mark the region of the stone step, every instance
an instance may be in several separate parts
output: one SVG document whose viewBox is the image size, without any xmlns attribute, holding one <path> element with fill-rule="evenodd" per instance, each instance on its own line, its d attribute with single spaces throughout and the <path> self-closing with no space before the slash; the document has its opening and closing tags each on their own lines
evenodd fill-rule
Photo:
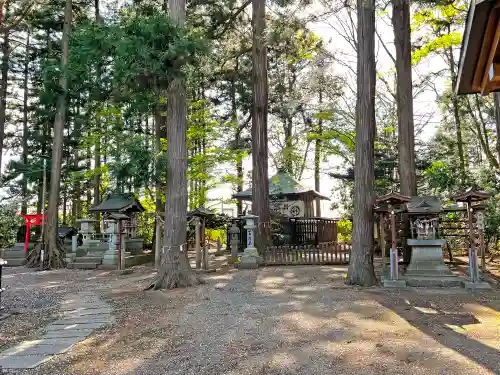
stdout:
<svg viewBox="0 0 500 375">
<path fill-rule="evenodd" d="M 27 253 L 25 253 L 23 249 L 19 250 L 4 250 L 1 252 L 0 253 L 0 257 L 4 258 L 5 259 L 24 258 L 26 257 Z"/>
<path fill-rule="evenodd" d="M 98 256 L 85 256 L 83 257 L 77 257 L 74 259 L 74 263 L 94 263 L 101 264 L 102 260 L 102 257 Z"/>
<path fill-rule="evenodd" d="M 76 263 L 71 263 L 67 265 L 67 268 L 72 269 L 97 269 L 98 265 L 100 265 L 100 263 L 80 263 L 74 262 Z"/>
<path fill-rule="evenodd" d="M 9 267 L 20 266 L 24 265 L 24 264 L 26 260 L 23 258 L 15 258 L 11 259 L 7 258 L 1 258 L 7 262 L 6 266 Z"/>
<path fill-rule="evenodd" d="M 427 277 L 423 276 L 417 277 L 413 276 L 411 277 L 405 277 L 402 279 L 406 280 L 407 285 L 413 287 L 461 287 L 463 279 L 456 277 Z"/>
</svg>

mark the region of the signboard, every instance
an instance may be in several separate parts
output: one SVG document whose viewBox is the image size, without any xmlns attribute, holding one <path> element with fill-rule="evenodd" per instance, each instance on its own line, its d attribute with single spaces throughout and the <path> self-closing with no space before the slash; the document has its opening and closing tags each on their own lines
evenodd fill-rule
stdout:
<svg viewBox="0 0 500 375">
<path fill-rule="evenodd" d="M 247 233 L 247 248 L 253 248 L 254 246 L 253 230 L 248 230 Z"/>
<path fill-rule="evenodd" d="M 482 212 L 477 212 L 477 225 L 478 229 L 483 230 L 484 230 L 485 223 L 484 222 L 484 213 Z"/>
</svg>

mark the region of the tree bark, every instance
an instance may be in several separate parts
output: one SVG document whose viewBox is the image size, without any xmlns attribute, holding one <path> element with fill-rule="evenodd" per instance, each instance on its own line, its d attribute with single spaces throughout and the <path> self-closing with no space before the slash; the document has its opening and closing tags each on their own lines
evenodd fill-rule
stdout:
<svg viewBox="0 0 500 375">
<path fill-rule="evenodd" d="M 399 173 L 400 177 L 400 190 L 403 195 L 412 196 L 417 195 L 414 141 L 415 137 L 414 132 L 413 109 L 412 82 L 411 51 L 410 8 L 410 0 L 393 0 L 393 9 L 392 20 L 394 31 L 396 55 L 397 88 L 396 93 L 397 98 L 398 130 Z"/>
<path fill-rule="evenodd" d="M 9 59 L 9 42 L 10 33 L 9 29 L 6 29 L 3 34 L 3 42 L 1 46 L 2 55 L 1 66 L 0 89 L 0 178 L 2 175 L 2 157 L 4 149 L 3 147 L 5 134 L 6 110 L 7 89 L 8 85 Z M 9 11 L 9 1 L 6 1 L 5 6 L 5 17 L 7 18 Z"/>
<path fill-rule="evenodd" d="M 365 286 L 373 285 L 376 281 L 373 264 L 374 228 L 373 206 L 374 200 L 374 144 L 376 131 L 375 120 L 375 91 L 376 79 L 375 56 L 375 0 L 357 0 L 358 25 L 357 36 L 358 44 L 357 77 L 356 130 L 355 163 L 354 173 L 355 179 L 353 221 L 352 246 L 351 256 L 348 272 L 347 283 Z"/>
<path fill-rule="evenodd" d="M 187 231 L 187 215 L 188 201 L 187 178 L 187 126 L 186 95 L 184 77 L 180 76 L 173 79 L 168 88 L 167 93 L 167 180 L 165 192 L 166 197 L 164 225 L 164 243 L 165 251 L 161 257 L 161 263 L 157 278 L 148 288 L 161 289 L 170 289 L 178 287 L 184 287 L 199 284 L 200 280 L 191 268 L 188 260 L 186 239 Z M 168 6 L 169 14 L 173 22 L 180 26 L 184 26 L 186 13 L 186 5 L 185 0 L 168 0 Z"/>
<path fill-rule="evenodd" d="M 463 142 L 461 120 L 459 113 L 459 107 L 458 98 L 456 94 L 452 94 L 452 100 L 453 112 L 455 123 L 455 127 L 457 142 L 457 148 L 459 157 L 461 182 L 464 186 L 466 182 L 466 170 L 468 163 L 467 163 L 464 151 Z M 449 46 L 447 53 L 450 70 L 451 75 L 452 87 L 456 87 L 457 78 L 455 69 L 456 65 L 454 56 L 453 51 L 453 47 Z M 451 33 L 451 28 L 452 27 L 448 26 L 448 32 Z"/>
<path fill-rule="evenodd" d="M 496 127 L 496 131 L 497 135 L 496 140 L 496 147 L 497 155 L 499 163 L 500 165 L 500 92 L 496 92 L 493 94 L 494 102 L 495 113 Z"/>
<path fill-rule="evenodd" d="M 101 174 L 101 131 L 100 120 L 96 112 L 96 130 L 94 134 L 95 138 L 94 151 L 94 170 L 95 170 L 93 183 L 94 193 L 93 201 L 94 207 L 99 206 L 101 198 L 100 194 Z M 95 6 L 95 21 L 98 25 L 101 21 L 99 6 L 99 0 L 95 0 L 94 4 Z M 101 216 L 99 212 L 94 213 L 94 218 L 96 221 L 95 226 L 96 232 L 100 232 L 100 218 Z M 101 65 L 98 60 L 96 67 L 97 82 L 100 82 L 101 78 Z M 100 92 L 99 84 L 98 83 L 96 92 L 98 96 Z"/>
<path fill-rule="evenodd" d="M 236 190 L 239 194 L 239 192 L 243 191 L 243 171 L 242 158 L 239 156 L 241 133 L 240 127 L 238 121 L 237 113 L 236 92 L 236 87 L 234 75 L 231 80 L 231 116 L 233 124 L 235 128 L 235 146 L 237 154 L 236 161 L 235 160 L 237 175 L 237 179 Z M 243 210 L 242 201 L 237 199 L 237 216 L 241 215 Z M 238 62 L 236 62 L 236 72 L 238 68 Z"/>
<path fill-rule="evenodd" d="M 267 65 L 267 53 L 265 11 L 266 4 L 266 0 L 252 0 L 252 30 L 253 34 L 252 53 L 252 89 L 253 93 L 252 110 L 252 186 L 252 213 L 258 216 L 258 226 L 255 235 L 255 243 L 258 250 L 262 252 L 267 244 L 269 237 L 269 193 L 268 170 L 268 137 L 267 133 L 268 125 L 268 88 Z"/>
<path fill-rule="evenodd" d="M 26 53 L 24 65 L 23 78 L 23 125 L 22 148 L 22 159 L 24 166 L 28 166 L 28 136 L 29 138 L 28 129 L 28 116 L 29 106 L 28 108 L 29 88 L 28 86 L 29 82 L 29 66 L 30 60 L 29 56 L 30 48 L 30 33 L 28 28 L 26 36 Z M 22 189 L 22 198 L 21 213 L 26 214 L 28 205 L 28 181 L 27 177 L 24 173 L 23 175 L 21 191 Z"/>
<path fill-rule="evenodd" d="M 69 37 L 71 29 L 72 15 L 72 0 L 66 0 L 65 4 L 63 33 L 61 42 L 62 46 L 61 69 L 59 85 L 61 90 L 57 105 L 57 111 L 54 122 L 54 142 L 52 152 L 52 162 L 50 186 L 49 205 L 48 210 L 45 243 L 49 258 L 45 263 L 42 268 L 63 266 L 66 263 L 63 255 L 64 251 L 58 242 L 57 230 L 60 186 L 62 163 L 63 140 L 66 117 L 68 86 L 67 69 L 69 54 Z"/>
<path fill-rule="evenodd" d="M 314 175 L 315 191 L 320 192 L 320 169 L 321 165 L 322 145 L 322 141 L 320 137 L 322 135 L 323 127 L 323 122 L 321 118 L 319 118 L 317 126 L 317 132 L 318 136 L 315 141 L 314 167 Z M 316 198 L 315 202 L 316 206 L 316 216 L 321 217 L 321 198 Z M 320 82 L 318 102 L 321 107 L 323 100 L 323 89 Z"/>
</svg>

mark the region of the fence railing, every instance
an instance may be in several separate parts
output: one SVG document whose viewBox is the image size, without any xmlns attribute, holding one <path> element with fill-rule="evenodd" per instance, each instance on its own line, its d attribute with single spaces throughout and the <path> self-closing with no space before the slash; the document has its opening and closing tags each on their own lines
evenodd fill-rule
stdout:
<svg viewBox="0 0 500 375">
<path fill-rule="evenodd" d="M 320 265 L 343 264 L 348 264 L 351 248 L 351 244 L 336 243 L 330 242 L 316 245 L 303 245 L 295 246 L 291 245 L 275 246 L 270 246 L 265 249 L 263 256 L 263 265 Z"/>
</svg>

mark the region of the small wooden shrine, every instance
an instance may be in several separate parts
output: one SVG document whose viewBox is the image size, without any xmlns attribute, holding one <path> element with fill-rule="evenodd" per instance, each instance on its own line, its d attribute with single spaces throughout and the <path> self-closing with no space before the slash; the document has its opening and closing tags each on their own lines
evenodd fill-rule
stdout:
<svg viewBox="0 0 500 375">
<path fill-rule="evenodd" d="M 289 174 L 280 169 L 277 174 L 269 178 L 269 193 L 271 210 L 279 212 L 288 217 L 313 217 L 317 216 L 315 212 L 315 205 L 314 203 L 316 199 L 325 200 L 330 200 L 329 198 L 311 189 L 306 188 L 293 179 Z M 234 199 L 245 201 L 252 201 L 252 189 L 251 188 L 233 195 Z"/>
<path fill-rule="evenodd" d="M 480 93 L 484 95 L 500 90 L 500 6 L 500 0 L 472 0 L 467 17 L 460 55 L 458 74 L 455 90 L 456 94 L 467 94 Z"/>
<path fill-rule="evenodd" d="M 89 211 L 102 213 L 105 226 L 110 222 L 121 222 L 121 228 L 125 234 L 126 234 L 130 237 L 135 237 L 138 227 L 138 221 L 137 214 L 145 211 L 143 207 L 137 199 L 131 194 L 124 194 L 122 195 L 110 195 L 99 205 L 90 209 Z"/>
</svg>

